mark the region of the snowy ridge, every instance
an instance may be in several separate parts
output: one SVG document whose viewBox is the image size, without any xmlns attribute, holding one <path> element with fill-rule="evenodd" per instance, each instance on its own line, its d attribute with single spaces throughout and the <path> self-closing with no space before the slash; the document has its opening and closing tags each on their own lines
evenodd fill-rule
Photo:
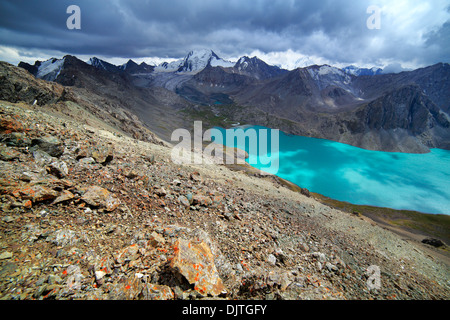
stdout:
<svg viewBox="0 0 450 320">
<path fill-rule="evenodd" d="M 328 65 L 324 65 L 317 68 L 307 68 L 308 71 L 313 78 L 313 79 L 317 80 L 320 76 L 330 75 L 333 76 L 344 77 L 347 75 L 340 69 Z"/>
<path fill-rule="evenodd" d="M 107 71 L 112 72 L 116 72 L 120 70 L 120 67 L 117 66 L 105 61 L 95 57 L 88 59 L 87 64 L 88 64 L 98 69 Z"/>
<path fill-rule="evenodd" d="M 320 66 L 316 66 L 307 67 L 306 69 L 310 75 L 312 79 L 316 82 L 319 88 L 323 89 L 330 85 L 342 86 L 342 84 L 346 85 L 350 84 L 352 79 L 350 75 L 346 73 L 342 70 L 338 68 L 327 65 Z"/>
<path fill-rule="evenodd" d="M 220 58 L 213 57 L 210 62 L 210 64 L 212 67 L 216 67 L 218 66 L 226 68 L 235 66 L 234 65 L 234 63 L 229 61 L 224 60 Z"/>
<path fill-rule="evenodd" d="M 56 79 L 59 75 L 62 69 L 64 64 L 65 58 L 59 59 L 53 58 L 43 62 L 39 65 L 36 77 L 42 79 L 49 81 L 55 81 Z"/>
<path fill-rule="evenodd" d="M 348 74 L 350 74 L 355 76 L 370 75 L 368 76 L 382 74 L 383 72 L 384 71 L 380 68 L 372 67 L 374 68 L 360 68 L 353 65 L 351 65 L 341 69 Z"/>
<path fill-rule="evenodd" d="M 169 62 L 171 63 L 164 62 L 159 65 L 155 67 L 155 72 L 176 72 L 180 67 L 183 60 L 176 60 L 178 61 Z"/>
<path fill-rule="evenodd" d="M 88 59 L 87 64 L 88 64 L 97 68 L 102 69 L 106 69 L 102 61 L 102 60 L 99 59 L 95 57 Z"/>
</svg>

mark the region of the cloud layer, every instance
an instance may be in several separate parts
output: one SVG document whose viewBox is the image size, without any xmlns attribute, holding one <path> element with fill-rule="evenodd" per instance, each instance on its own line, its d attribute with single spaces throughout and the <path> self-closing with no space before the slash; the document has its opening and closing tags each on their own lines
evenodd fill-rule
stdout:
<svg viewBox="0 0 450 320">
<path fill-rule="evenodd" d="M 210 48 L 224 58 L 232 58 L 256 53 L 272 62 L 289 68 L 306 61 L 344 65 L 354 63 L 364 66 L 386 66 L 415 67 L 450 61 L 450 7 L 447 0 L 417 1 L 361 0 L 357 1 L 339 0 L 298 1 L 292 0 L 207 0 L 178 0 L 150 1 L 110 0 L 33 1 L 2 0 L 0 4 L 0 59 L 25 60 L 56 53 L 115 58 L 128 58 L 151 57 L 158 61 L 162 58 L 180 58 L 193 49 Z M 68 16 L 66 8 L 73 3 L 81 8 L 81 30 L 68 30 L 66 26 Z M 366 10 L 371 4 L 381 8 L 381 28 L 373 31 L 367 28 L 366 22 L 370 15 Z"/>
</svg>

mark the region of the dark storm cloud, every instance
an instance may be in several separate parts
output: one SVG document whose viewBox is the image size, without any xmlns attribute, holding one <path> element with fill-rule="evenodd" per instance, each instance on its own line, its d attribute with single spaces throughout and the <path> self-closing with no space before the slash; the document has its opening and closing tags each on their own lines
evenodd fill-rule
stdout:
<svg viewBox="0 0 450 320">
<path fill-rule="evenodd" d="M 353 24 L 359 24 L 359 29 L 365 29 L 365 8 L 361 1 L 353 5 L 349 11 L 348 1 L 289 1 L 283 0 L 257 1 L 181 1 L 165 2 L 150 1 L 144 2 L 124 1 L 123 6 L 129 14 L 137 19 L 143 24 L 147 24 L 165 27 L 172 27 L 177 33 L 167 34 L 175 38 L 174 44 L 179 43 L 186 46 L 193 42 L 194 46 L 200 44 L 203 37 L 210 35 L 218 35 L 207 39 L 222 48 L 222 37 L 226 37 L 227 41 L 224 48 L 229 42 L 236 52 L 225 52 L 234 55 L 239 51 L 246 50 L 250 51 L 259 49 L 265 51 L 271 47 L 285 50 L 290 49 L 301 49 L 305 44 L 301 42 L 305 36 L 321 31 L 337 38 L 342 33 L 347 34 L 357 32 L 358 28 L 354 28 Z M 359 16 L 354 16 L 352 9 L 360 12 Z M 186 48 L 181 48 L 184 53 Z M 170 38 L 165 41 L 170 42 Z"/>
<path fill-rule="evenodd" d="M 410 61 L 425 64 L 430 64 L 449 57 L 448 22 L 430 30 L 424 29 L 422 42 L 417 42 L 413 39 L 414 33 L 407 29 L 403 30 L 396 21 L 395 11 L 404 18 L 408 10 L 408 4 L 397 8 L 384 0 L 338 1 L 253 0 L 249 1 L 179 0 L 149 1 L 118 0 L 108 1 L 104 0 L 90 1 L 85 0 L 39 1 L 1 0 L 0 5 L 0 45 L 20 48 L 46 51 L 55 50 L 65 53 L 84 55 L 98 55 L 114 57 L 134 57 L 157 56 L 182 57 L 191 49 L 208 48 L 226 56 L 236 56 L 254 51 L 264 52 L 292 50 L 307 55 L 322 57 L 330 61 L 343 62 L 361 61 L 371 63 L 383 60 Z M 366 9 L 372 3 L 391 11 L 391 15 L 383 16 L 382 30 L 370 30 L 365 26 L 368 15 Z M 67 30 L 66 25 L 67 15 L 66 8 L 73 4 L 81 7 L 81 30 Z M 413 0 L 411 5 L 418 6 L 421 2 Z M 429 19 L 436 17 L 430 13 L 424 16 Z M 427 25 L 423 20 L 420 26 Z"/>
<path fill-rule="evenodd" d="M 103 53 L 118 44 L 120 38 L 124 39 L 122 32 L 125 18 L 116 7 L 109 4 L 105 1 L 45 1 L 3 1 L 0 5 L 0 36 L 3 44 L 54 50 L 59 50 L 66 52 L 82 53 L 100 49 Z M 69 16 L 66 12 L 67 7 L 73 3 L 81 7 L 81 16 L 82 30 L 67 30 L 66 21 Z"/>
</svg>

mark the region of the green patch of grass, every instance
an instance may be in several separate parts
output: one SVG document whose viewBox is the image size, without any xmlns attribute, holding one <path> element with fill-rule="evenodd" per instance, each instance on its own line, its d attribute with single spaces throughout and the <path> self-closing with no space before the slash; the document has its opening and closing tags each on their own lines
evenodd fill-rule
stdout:
<svg viewBox="0 0 450 320">
<path fill-rule="evenodd" d="M 394 226 L 415 230 L 433 237 L 439 238 L 448 243 L 450 242 L 450 216 L 441 214 L 427 214 L 415 211 L 405 210 L 398 210 L 390 208 L 379 207 L 364 205 L 357 205 L 329 198 L 318 194 L 313 195 L 321 202 L 335 208 L 349 213 L 358 212 L 375 220 L 380 219 Z"/>
</svg>

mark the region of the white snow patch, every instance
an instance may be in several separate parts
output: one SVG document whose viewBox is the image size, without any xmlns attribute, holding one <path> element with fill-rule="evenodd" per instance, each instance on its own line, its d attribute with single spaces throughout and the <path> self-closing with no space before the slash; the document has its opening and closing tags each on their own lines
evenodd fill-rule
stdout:
<svg viewBox="0 0 450 320">
<path fill-rule="evenodd" d="M 222 59 L 218 59 L 214 57 L 213 57 L 210 62 L 210 63 L 212 67 L 216 67 L 218 66 L 227 68 L 229 67 L 233 67 L 234 65 L 234 63 Z"/>
<path fill-rule="evenodd" d="M 102 60 L 99 59 L 94 57 L 95 58 L 90 58 L 88 62 L 86 63 L 88 64 L 95 67 L 99 69 L 103 69 L 106 70 L 106 68 L 103 63 Z"/>
<path fill-rule="evenodd" d="M 46 61 L 42 62 L 40 66 L 38 67 L 38 71 L 36 75 L 37 78 L 44 79 L 48 81 L 54 81 L 59 75 L 61 71 L 64 64 L 65 58 L 59 59 L 55 59 L 53 58 Z"/>
<path fill-rule="evenodd" d="M 335 67 L 327 66 L 329 65 L 323 65 L 325 66 L 321 66 L 318 73 L 319 75 L 336 74 L 334 75 L 344 76 L 344 73 L 339 69 Z"/>
</svg>

